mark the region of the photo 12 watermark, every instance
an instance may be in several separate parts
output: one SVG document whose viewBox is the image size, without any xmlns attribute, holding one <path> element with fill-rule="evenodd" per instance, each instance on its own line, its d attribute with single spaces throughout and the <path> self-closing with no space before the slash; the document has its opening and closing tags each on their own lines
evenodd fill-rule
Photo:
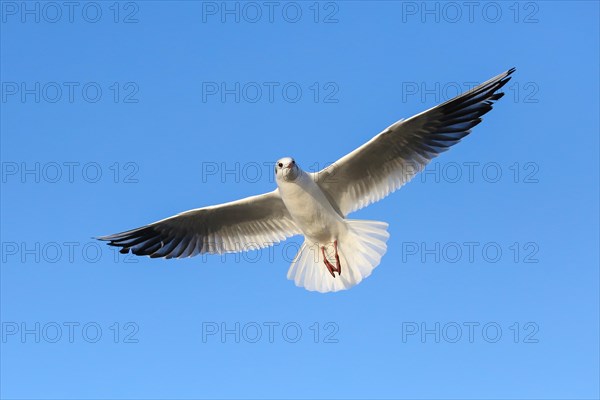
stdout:
<svg viewBox="0 0 600 400">
<path fill-rule="evenodd" d="M 270 321 L 258 322 L 254 321 L 242 322 L 226 322 L 202 321 L 201 336 L 202 343 L 252 343 L 266 343 L 270 344 L 279 343 L 295 344 L 300 342 L 318 344 L 336 344 L 340 341 L 338 336 L 340 329 L 335 321 L 303 323 L 292 321 Z"/>
<path fill-rule="evenodd" d="M 536 264 L 540 262 L 540 246 L 536 241 L 514 242 L 484 241 L 437 241 L 433 242 L 419 241 L 404 241 L 400 244 L 402 263 L 411 264 L 458 264 L 496 264 L 502 262 L 507 262 L 517 264 Z"/>
<path fill-rule="evenodd" d="M 23 344 L 44 343 L 86 343 L 90 344 L 101 343 L 126 344 L 139 344 L 139 326 L 135 321 L 102 323 L 94 321 L 47 321 L 43 322 L 37 321 L 2 321 L 1 326 L 1 340 L 3 344 L 19 343 Z"/>
<path fill-rule="evenodd" d="M 0 165 L 0 179 L 3 184 L 56 184 L 60 183 L 75 184 L 83 183 L 88 184 L 108 183 L 119 184 L 139 184 L 139 164 L 132 161 L 116 162 L 76 161 L 2 161 Z"/>
<path fill-rule="evenodd" d="M 339 94 L 341 89 L 338 83 L 332 81 L 320 82 L 316 81 L 308 83 L 292 81 L 235 81 L 231 82 L 219 81 L 206 81 L 201 83 L 201 95 L 202 103 L 284 103 L 290 104 L 303 103 L 336 104 L 340 102 Z"/>
<path fill-rule="evenodd" d="M 476 183 L 491 184 L 505 183 L 520 184 L 538 184 L 540 180 L 539 176 L 540 166 L 536 161 L 524 161 L 505 162 L 487 161 L 472 161 L 452 162 L 432 161 L 420 173 L 417 181 L 421 183 L 467 183 L 472 184 Z"/>
<path fill-rule="evenodd" d="M 446 82 L 404 81 L 401 85 L 401 99 L 402 103 L 412 103 L 416 102 L 423 103 L 441 103 L 457 97 L 461 94 L 469 91 L 481 84 L 481 82 Z M 511 81 L 504 89 L 504 101 L 508 100 L 514 103 L 529 104 L 536 104 L 540 102 L 540 88 L 538 83 L 531 81 L 527 82 Z"/>
<path fill-rule="evenodd" d="M 107 262 L 117 264 L 136 264 L 140 262 L 140 258 L 132 254 L 121 254 L 118 247 L 110 246 L 96 240 L 91 240 L 86 242 L 72 241 L 2 241 L 0 244 L 0 258 L 3 264 L 12 265 L 52 264 L 71 265 L 94 264 L 101 262 Z"/>
<path fill-rule="evenodd" d="M 458 322 L 454 321 L 438 322 L 411 322 L 402 322 L 401 335 L 401 343 L 433 343 L 437 344 L 442 343 L 448 343 L 452 344 L 459 343 L 467 344 L 482 343 L 486 343 L 493 344 L 501 342 L 507 342 L 517 344 L 535 344 L 539 343 L 539 339 L 538 335 L 540 328 L 536 322 L 518 322 L 504 323 L 493 321 L 472 321 Z"/>
<path fill-rule="evenodd" d="M 0 7 L 1 20 L 3 24 L 39 24 L 43 23 L 50 24 L 64 23 L 68 24 L 83 23 L 95 24 L 105 22 L 119 24 L 137 24 L 140 20 L 140 3 L 131 1 L 88 1 L 84 2 L 76 1 L 1 1 Z"/>
<path fill-rule="evenodd" d="M 1 92 L 0 97 L 3 104 L 42 104 L 46 103 L 51 104 L 72 104 L 77 103 L 90 104 L 103 103 L 136 104 L 140 101 L 138 96 L 140 89 L 138 83 L 131 81 L 121 82 L 117 81 L 107 82 L 87 81 L 83 82 L 79 81 L 2 81 L 1 86 Z"/>
<path fill-rule="evenodd" d="M 519 24 L 537 24 L 540 20 L 540 4 L 536 1 L 401 1 L 401 23 L 415 22 L 420 23 L 444 23 L 448 24 L 465 23 L 485 23 L 494 24 L 504 22 Z"/>
<path fill-rule="evenodd" d="M 275 24 L 295 24 L 303 22 L 318 24 L 339 24 L 340 3 L 331 1 L 288 1 L 284 2 L 278 1 L 201 1 L 201 21 L 205 24 L 213 23 L 230 24 L 256 24 L 260 23 Z"/>
<path fill-rule="evenodd" d="M 200 167 L 200 179 L 202 183 L 214 182 L 225 183 L 230 182 L 239 183 L 243 182 L 248 183 L 255 183 L 263 181 L 271 183 L 275 183 L 275 161 L 264 161 L 233 162 L 213 161 L 202 161 Z M 324 163 L 314 162 L 310 164 L 302 167 L 303 171 L 316 173 L 323 169 L 332 165 L 332 163 Z"/>
</svg>

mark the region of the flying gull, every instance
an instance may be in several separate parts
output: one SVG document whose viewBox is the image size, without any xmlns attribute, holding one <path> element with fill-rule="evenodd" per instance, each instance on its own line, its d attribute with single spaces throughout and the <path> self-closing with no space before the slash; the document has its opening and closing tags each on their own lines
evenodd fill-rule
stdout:
<svg viewBox="0 0 600 400">
<path fill-rule="evenodd" d="M 370 275 L 386 251 L 389 236 L 386 222 L 347 219 L 348 214 L 382 199 L 408 182 L 434 158 L 467 136 L 504 93 L 498 91 L 510 80 L 513 68 L 454 98 L 408 119 L 398 121 L 358 148 L 321 171 L 314 173 L 303 171 L 292 157 L 283 157 L 274 165 L 277 187 L 274 191 L 223 204 L 190 210 L 139 228 L 98 238 L 121 248 L 120 252 L 153 257 L 172 258 L 189 257 L 204 253 L 217 254 L 271 246 L 294 235 L 303 234 L 305 239 L 289 269 L 287 277 L 297 285 L 311 291 L 334 292 L 351 288 Z"/>
</svg>

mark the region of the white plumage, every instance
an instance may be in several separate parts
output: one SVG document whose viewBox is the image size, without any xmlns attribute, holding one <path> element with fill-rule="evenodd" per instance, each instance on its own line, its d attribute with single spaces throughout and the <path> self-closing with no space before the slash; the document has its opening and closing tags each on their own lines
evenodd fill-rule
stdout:
<svg viewBox="0 0 600 400">
<path fill-rule="evenodd" d="M 98 238 L 121 248 L 121 252 L 154 257 L 175 258 L 188 257 L 203 253 L 217 254 L 270 246 L 296 234 L 304 234 L 305 241 L 289 269 L 288 276 L 298 286 L 321 292 L 331 292 L 350 288 L 371 274 L 387 250 L 387 223 L 346 219 L 348 214 L 383 198 L 406 183 L 436 156 L 461 140 L 481 121 L 480 117 L 492 109 L 492 103 L 504 95 L 498 90 L 509 81 L 513 68 L 469 91 L 433 108 L 407 119 L 396 122 L 365 144 L 318 173 L 305 173 L 291 157 L 279 159 L 275 167 L 278 188 L 272 192 L 224 204 L 191 210 L 137 229 Z"/>
</svg>

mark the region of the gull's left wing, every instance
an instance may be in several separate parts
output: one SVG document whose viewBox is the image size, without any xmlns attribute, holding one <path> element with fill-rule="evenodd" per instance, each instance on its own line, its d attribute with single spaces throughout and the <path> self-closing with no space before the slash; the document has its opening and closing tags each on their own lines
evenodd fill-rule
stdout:
<svg viewBox="0 0 600 400">
<path fill-rule="evenodd" d="M 120 253 L 131 252 L 136 255 L 147 255 L 151 257 L 179 258 L 192 256 L 203 253 L 217 253 L 236 252 L 266 247 L 279 242 L 300 232 L 293 221 L 282 200 L 277 189 L 272 192 L 214 206 L 191 210 L 137 229 L 98 238 L 100 240 L 109 241 L 109 245 L 121 247 Z"/>
<path fill-rule="evenodd" d="M 515 69 L 513 68 L 452 99 L 406 120 L 401 120 L 392 125 L 365 144 L 321 171 L 313 174 L 315 180 L 332 203 L 343 216 L 382 199 L 405 184 L 434 158 L 469 134 L 472 128 L 481 122 L 481 117 L 492 109 L 492 103 L 503 96 L 503 92 L 498 92 L 509 80 Z"/>
</svg>

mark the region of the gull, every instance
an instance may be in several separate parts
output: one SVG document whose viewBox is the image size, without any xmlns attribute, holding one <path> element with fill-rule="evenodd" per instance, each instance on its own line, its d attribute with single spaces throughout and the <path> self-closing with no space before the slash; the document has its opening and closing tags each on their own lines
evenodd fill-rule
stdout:
<svg viewBox="0 0 600 400">
<path fill-rule="evenodd" d="M 304 171 L 292 157 L 278 159 L 274 167 L 277 187 L 274 191 L 223 204 L 190 210 L 136 229 L 97 238 L 121 248 L 120 252 L 144 256 L 169 258 L 183 258 L 205 253 L 218 254 L 268 247 L 300 233 L 305 238 L 288 271 L 287 277 L 297 285 L 310 291 L 335 292 L 353 287 L 372 274 L 387 250 L 388 224 L 380 221 L 347 219 L 350 213 L 382 199 L 406 184 L 435 157 L 463 139 L 504 94 L 499 91 L 509 80 L 515 69 L 510 69 L 454 98 L 410 118 L 397 121 L 369 141 L 321 171 L 314 173 Z"/>
</svg>

